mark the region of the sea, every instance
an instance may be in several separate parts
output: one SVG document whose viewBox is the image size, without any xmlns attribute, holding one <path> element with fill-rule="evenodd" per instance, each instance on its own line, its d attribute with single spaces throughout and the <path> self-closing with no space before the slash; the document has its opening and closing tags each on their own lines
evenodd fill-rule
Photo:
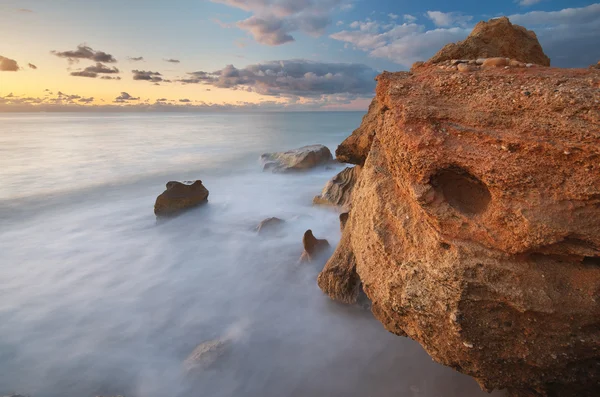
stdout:
<svg viewBox="0 0 600 397">
<path fill-rule="evenodd" d="M 342 164 L 298 174 L 263 173 L 258 157 L 264 152 L 283 151 L 311 144 L 325 144 L 332 150 L 360 124 L 362 112 L 318 112 L 310 113 L 62 113 L 0 114 L 0 396 L 15 394 L 36 397 L 84 397 L 121 395 L 128 397 L 467 397 L 487 396 L 472 379 L 434 362 L 415 341 L 389 334 L 365 307 L 336 304 L 320 291 L 315 281 L 326 260 L 299 264 L 303 233 L 309 229 L 335 246 L 341 237 L 336 209 L 312 206 L 312 199 L 332 176 L 346 167 Z M 165 222 L 158 222 L 153 212 L 154 202 L 169 180 L 201 180 L 210 192 L 208 203 Z M 197 346 L 209 342 L 217 346 L 204 364 L 189 371 L 184 362 Z M 257 234 L 254 229 L 265 217 L 285 219 L 284 228 L 272 235 Z"/>
</svg>

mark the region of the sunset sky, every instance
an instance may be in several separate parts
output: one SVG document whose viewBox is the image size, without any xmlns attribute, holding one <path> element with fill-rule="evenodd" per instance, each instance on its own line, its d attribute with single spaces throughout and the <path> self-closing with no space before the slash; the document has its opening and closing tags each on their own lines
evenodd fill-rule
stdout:
<svg viewBox="0 0 600 397">
<path fill-rule="evenodd" d="M 585 67 L 600 60 L 600 3 L 578 0 L 510 0 L 494 1 L 468 0 L 453 2 L 437 0 L 418 1 L 392 0 L 112 0 L 0 0 L 0 110 L 57 110 L 125 106 L 129 109 L 167 109 L 178 106 L 196 109 L 267 109 L 272 110 L 365 109 L 372 97 L 375 85 L 374 77 L 383 70 L 407 70 L 413 62 L 428 59 L 446 43 L 464 39 L 478 21 L 507 14 L 512 21 L 535 31 L 555 67 Z"/>
</svg>

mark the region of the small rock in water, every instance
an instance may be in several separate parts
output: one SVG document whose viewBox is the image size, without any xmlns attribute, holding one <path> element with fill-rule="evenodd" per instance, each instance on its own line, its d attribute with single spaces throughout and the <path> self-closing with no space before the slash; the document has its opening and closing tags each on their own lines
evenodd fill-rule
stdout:
<svg viewBox="0 0 600 397">
<path fill-rule="evenodd" d="M 254 230 L 259 234 L 271 233 L 276 231 L 280 229 L 286 221 L 276 217 L 271 217 L 261 221 L 259 225 Z"/>
<path fill-rule="evenodd" d="M 228 350 L 230 343 L 226 340 L 217 339 L 205 342 L 197 346 L 184 362 L 183 365 L 184 370 L 188 373 L 195 370 L 201 370 L 209 368 L 212 365 Z"/>
<path fill-rule="evenodd" d="M 304 251 L 301 257 L 300 262 L 310 262 L 317 256 L 327 250 L 330 246 L 327 240 L 323 239 L 318 239 L 313 235 L 312 230 L 307 230 L 303 237 L 303 241 Z"/>
<path fill-rule="evenodd" d="M 312 145 L 284 152 L 264 153 L 260 158 L 263 165 L 263 170 L 270 170 L 275 172 L 305 171 L 320 166 L 329 164 L 333 162 L 333 157 L 329 149 L 323 145 Z"/>
<path fill-rule="evenodd" d="M 201 179 L 194 181 L 186 181 L 182 182 L 176 181 L 171 181 L 166 184 L 166 189 L 162 194 L 158 196 L 155 203 L 154 210 L 156 216 L 171 216 L 179 214 L 181 211 L 206 203 L 210 192 L 203 186 Z"/>
</svg>

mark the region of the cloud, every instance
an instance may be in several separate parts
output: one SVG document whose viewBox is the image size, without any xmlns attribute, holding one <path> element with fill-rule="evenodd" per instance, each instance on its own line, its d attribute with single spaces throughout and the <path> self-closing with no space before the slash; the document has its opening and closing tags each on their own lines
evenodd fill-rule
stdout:
<svg viewBox="0 0 600 397">
<path fill-rule="evenodd" d="M 137 80 L 155 82 L 159 82 L 164 81 L 162 77 L 161 73 L 157 72 L 138 70 L 132 70 L 133 76 L 133 80 Z"/>
<path fill-rule="evenodd" d="M 434 24 L 438 27 L 449 27 L 454 25 L 463 26 L 470 22 L 474 17 L 457 12 L 452 12 L 446 13 L 438 11 L 427 11 L 426 16 L 433 21 Z"/>
<path fill-rule="evenodd" d="M 180 60 L 174 59 L 164 59 L 164 61 L 171 63 L 180 63 Z"/>
<path fill-rule="evenodd" d="M 315 62 L 304 60 L 284 60 L 252 65 L 239 69 L 232 65 L 211 73 L 203 71 L 189 73 L 189 78 L 178 81 L 185 83 L 197 83 L 209 85 L 214 87 L 255 92 L 262 95 L 276 96 L 289 98 L 294 97 L 314 98 L 329 95 L 343 95 L 347 97 L 372 96 L 375 85 L 374 79 L 379 72 L 365 65 L 359 64 L 329 63 Z"/>
<path fill-rule="evenodd" d="M 404 21 L 408 23 L 412 23 L 416 21 L 418 18 L 410 14 L 404 14 L 403 17 Z"/>
<path fill-rule="evenodd" d="M 24 13 L 33 13 L 34 11 L 29 9 L 21 8 L 20 8 L 16 10 L 17 12 Z"/>
<path fill-rule="evenodd" d="M 376 21 L 367 20 L 362 22 L 358 21 L 349 26 L 355 30 L 346 30 L 332 34 L 331 38 L 350 44 L 356 48 L 369 53 L 372 57 L 388 59 L 409 68 L 415 61 L 428 59 L 447 43 L 462 40 L 468 36 L 470 29 L 459 27 L 428 30 L 424 25 L 412 23 L 394 24 L 382 24 Z"/>
<path fill-rule="evenodd" d="M 115 58 L 111 55 L 102 51 L 95 51 L 90 47 L 83 44 L 77 46 L 77 49 L 73 51 L 65 51 L 63 52 L 53 51 L 50 52 L 58 57 L 59 57 L 68 59 L 70 63 L 77 62 L 82 59 L 87 59 L 92 60 L 97 62 L 112 63 L 117 62 Z"/>
<path fill-rule="evenodd" d="M 544 0 L 516 0 L 515 2 L 522 6 L 529 6 L 534 5 Z"/>
<path fill-rule="evenodd" d="M 585 67 L 590 64 L 596 63 L 600 57 L 600 2 L 588 6 L 577 8 L 567 8 L 556 11 L 534 11 L 509 16 L 511 22 L 518 24 L 535 31 L 542 46 L 547 55 L 551 58 L 553 66 L 566 67 Z"/>
<path fill-rule="evenodd" d="M 121 77 L 117 76 L 108 76 L 104 75 L 106 76 L 101 76 L 100 79 L 105 80 L 121 80 Z"/>
<path fill-rule="evenodd" d="M 0 71 L 16 71 L 20 70 L 18 64 L 15 60 L 1 56 L 0 57 Z"/>
<path fill-rule="evenodd" d="M 130 101 L 137 101 L 141 98 L 138 97 L 136 98 L 132 96 L 126 92 L 122 92 L 120 93 L 122 94 L 115 98 L 114 102 L 117 103 L 124 103 Z"/>
<path fill-rule="evenodd" d="M 78 101 L 78 102 L 83 103 L 92 103 L 94 101 L 94 97 L 91 97 L 87 98 L 80 98 Z"/>
<path fill-rule="evenodd" d="M 182 103 L 188 103 L 193 102 L 189 99 L 185 98 L 186 99 L 179 99 L 179 102 Z"/>
<path fill-rule="evenodd" d="M 81 71 L 77 71 L 70 73 L 72 77 L 73 76 L 95 78 L 100 74 L 114 74 L 119 73 L 119 69 L 115 67 L 110 68 L 103 64 L 98 62 L 96 65 L 90 66 Z"/>
<path fill-rule="evenodd" d="M 316 37 L 324 34 L 326 28 L 331 24 L 334 11 L 350 9 L 352 5 L 342 0 L 322 0 L 318 1 L 308 0 L 210 0 L 216 3 L 220 3 L 252 13 L 250 17 L 236 23 L 237 27 L 250 33 L 257 42 L 267 45 L 275 46 L 295 41 L 293 32 L 302 32 Z"/>
<path fill-rule="evenodd" d="M 144 59 L 145 58 L 141 56 L 139 57 L 130 57 L 126 58 L 130 61 L 135 62 L 143 61 Z"/>
<path fill-rule="evenodd" d="M 39 68 L 37 66 L 31 63 L 28 63 L 28 67 L 31 69 L 36 70 Z"/>
<path fill-rule="evenodd" d="M 399 15 L 393 13 L 389 13 L 388 16 L 390 18 L 394 20 L 398 19 L 399 17 Z"/>
</svg>

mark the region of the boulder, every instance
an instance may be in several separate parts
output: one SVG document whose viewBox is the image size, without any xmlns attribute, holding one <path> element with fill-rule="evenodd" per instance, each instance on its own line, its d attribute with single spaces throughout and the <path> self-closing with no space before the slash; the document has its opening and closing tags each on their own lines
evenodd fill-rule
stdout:
<svg viewBox="0 0 600 397">
<path fill-rule="evenodd" d="M 155 203 L 154 210 L 156 216 L 172 216 L 177 214 L 184 210 L 206 203 L 208 199 L 209 193 L 200 180 L 194 181 L 171 181 L 166 184 L 166 189 L 162 194 L 158 196 Z"/>
<path fill-rule="evenodd" d="M 301 262 L 311 262 L 317 257 L 325 252 L 329 249 L 330 245 L 327 240 L 323 239 L 317 239 L 313 234 L 311 230 L 307 230 L 304 235 L 302 240 L 304 248 L 304 251 L 300 259 Z"/>
<path fill-rule="evenodd" d="M 352 193 L 360 174 L 361 168 L 360 166 L 346 168 L 329 181 L 323 190 L 321 194 L 313 199 L 313 204 L 320 205 L 328 205 L 340 207 L 348 210 L 351 207 Z"/>
<path fill-rule="evenodd" d="M 510 58 L 525 63 L 532 63 L 544 66 L 550 66 L 550 60 L 544 53 L 535 33 L 521 26 L 512 24 L 507 17 L 502 17 L 485 21 L 479 22 L 469 36 L 463 41 L 446 45 L 428 61 L 432 63 L 439 63 L 447 60 L 489 58 L 497 57 Z"/>
<path fill-rule="evenodd" d="M 334 299 L 352 302 L 359 283 L 372 302 L 372 313 L 389 331 L 418 341 L 434 360 L 475 378 L 485 390 L 509 388 L 517 396 L 600 396 L 600 154 L 600 107 L 589 105 L 600 102 L 600 77 L 594 69 L 513 68 L 490 68 L 484 73 L 453 73 L 428 64 L 411 72 L 385 73 L 379 76 L 374 104 L 385 111 L 370 115 L 368 122 L 374 137 L 352 199 L 352 211 L 343 232 L 341 242 L 319 277 L 319 286 Z M 364 153 L 364 147 L 354 140 L 356 147 L 346 146 L 347 153 Z M 524 89 L 536 95 L 523 95 Z M 451 58 L 468 57 L 461 53 Z M 477 53 L 472 56 L 497 55 Z"/>
<path fill-rule="evenodd" d="M 483 68 L 496 67 L 504 67 L 509 66 L 510 62 L 510 59 L 505 58 L 501 57 L 496 57 L 492 58 L 488 58 L 483 62 L 482 66 Z"/>
<path fill-rule="evenodd" d="M 331 152 L 326 146 L 320 145 L 311 145 L 292 150 L 285 152 L 268 153 L 261 155 L 261 160 L 264 170 L 270 170 L 274 172 L 305 171 L 313 168 L 331 163 L 333 159 Z"/>
<path fill-rule="evenodd" d="M 281 229 L 281 228 L 285 222 L 284 220 L 275 217 L 271 217 L 261 221 L 259 225 L 254 230 L 259 234 L 273 233 Z"/>
</svg>

